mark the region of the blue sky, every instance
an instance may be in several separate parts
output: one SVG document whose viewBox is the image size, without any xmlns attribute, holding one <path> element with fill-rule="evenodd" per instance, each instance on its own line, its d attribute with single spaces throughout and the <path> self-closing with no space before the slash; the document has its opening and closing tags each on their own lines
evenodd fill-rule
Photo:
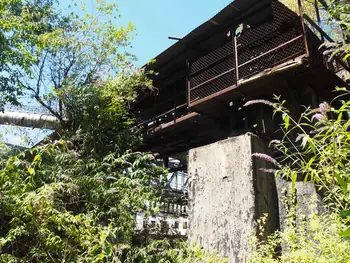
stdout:
<svg viewBox="0 0 350 263">
<path fill-rule="evenodd" d="M 131 21 L 136 28 L 138 33 L 133 42 L 133 52 L 139 59 L 139 64 L 143 65 L 151 59 L 173 44 L 174 40 L 168 40 L 168 36 L 180 37 L 181 38 L 198 26 L 212 17 L 231 2 L 230 0 L 150 0 L 146 1 L 138 0 L 119 0 L 121 15 L 121 25 Z"/>
<path fill-rule="evenodd" d="M 131 21 L 136 28 L 137 34 L 132 44 L 131 52 L 136 55 L 139 59 L 137 63 L 140 66 L 144 65 L 151 59 L 155 57 L 170 46 L 176 42 L 168 39 L 168 35 L 181 38 L 198 26 L 212 17 L 229 4 L 232 0 L 150 0 L 146 1 L 138 0 L 120 0 L 116 2 L 120 5 L 120 10 L 121 16 L 120 21 L 120 25 L 125 25 Z M 0 133 L 3 137 L 0 141 L 5 141 L 9 143 L 17 145 L 28 146 L 40 140 L 50 132 L 46 131 L 39 132 L 37 129 L 23 128 L 16 128 L 0 125 Z M 84 0 L 88 10 L 93 11 L 93 4 L 94 0 Z M 67 7 L 71 1 L 64 0 L 60 0 L 60 4 L 62 8 Z M 24 138 L 30 136 L 30 142 Z"/>
</svg>

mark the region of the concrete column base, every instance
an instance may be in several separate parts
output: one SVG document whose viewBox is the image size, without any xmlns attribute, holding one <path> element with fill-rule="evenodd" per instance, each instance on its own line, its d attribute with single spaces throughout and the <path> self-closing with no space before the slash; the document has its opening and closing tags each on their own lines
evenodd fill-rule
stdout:
<svg viewBox="0 0 350 263">
<path fill-rule="evenodd" d="M 279 228 L 278 199 L 275 180 L 273 174 L 262 173 L 259 168 L 267 167 L 266 162 L 251 157 L 254 152 L 264 153 L 268 151 L 267 144 L 259 140 L 255 135 L 245 134 L 198 148 L 190 150 L 189 155 L 189 240 L 211 251 L 215 251 L 228 258 L 230 263 L 244 262 L 248 252 L 248 237 L 257 233 L 256 219 L 261 218 L 265 212 L 269 215 L 266 227 L 268 233 Z"/>
</svg>

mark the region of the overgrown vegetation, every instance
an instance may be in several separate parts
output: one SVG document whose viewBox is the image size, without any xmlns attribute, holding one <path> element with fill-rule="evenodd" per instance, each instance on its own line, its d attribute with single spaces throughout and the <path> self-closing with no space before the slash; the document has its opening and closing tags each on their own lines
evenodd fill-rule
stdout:
<svg viewBox="0 0 350 263">
<path fill-rule="evenodd" d="M 223 259 L 216 255 L 205 251 L 196 246 L 190 245 L 186 242 L 173 242 L 168 240 L 152 241 L 148 246 L 135 248 L 128 253 L 129 258 L 125 261 L 128 263 L 137 262 L 145 262 L 156 263 L 160 262 L 179 263 L 200 263 L 204 262 L 209 263 L 228 263 L 226 259 Z"/>
<path fill-rule="evenodd" d="M 0 0 L 0 70 L 3 74 L 0 78 L 1 97 L 0 108 L 6 103 L 20 104 L 19 96 L 24 94 L 32 98 L 59 120 L 60 126 L 56 136 L 57 140 L 44 142 L 39 146 L 15 156 L 1 150 L 0 168 L 0 262 L 176 262 L 217 262 L 218 258 L 205 253 L 183 241 L 153 240 L 149 238 L 143 241 L 136 229 L 136 213 L 150 214 L 158 211 L 152 204 L 161 199 L 166 171 L 157 164 L 155 156 L 149 153 L 133 152 L 141 141 L 141 136 L 128 109 L 135 100 L 139 89 L 152 89 L 152 83 L 145 75 L 154 74 L 133 66 L 135 57 L 127 52 L 135 28 L 130 24 L 118 27 L 118 5 L 102 0 L 96 0 L 94 15 L 90 14 L 84 4 L 78 14 L 70 11 L 63 14 L 56 0 Z M 76 11 L 80 5 L 72 1 Z"/>
<path fill-rule="evenodd" d="M 36 47 L 39 43 L 39 35 L 52 32 L 57 28 L 65 21 L 64 17 L 59 15 L 57 10 L 53 9 L 53 0 L 30 1 L 10 0 L 0 0 L 0 70 L 2 73 L 0 77 L 0 109 L 2 109 L 5 102 L 10 102 L 18 105 L 18 96 L 23 94 L 23 90 L 20 81 L 23 77 L 32 74 L 31 67 L 38 63 L 38 49 Z"/>
<path fill-rule="evenodd" d="M 135 216 L 138 211 L 147 210 L 145 206 L 145 200 L 156 200 L 160 185 L 159 179 L 164 170 L 152 164 L 155 156 L 138 154 L 127 154 L 120 156 L 109 154 L 99 161 L 89 157 L 82 158 L 79 153 L 72 149 L 69 141 L 59 141 L 52 144 L 50 143 L 7 159 L 2 159 L 0 175 L 1 199 L 1 233 L 0 246 L 1 254 L 0 258 L 1 262 L 119 262 L 124 248 L 129 248 L 135 229 Z"/>
<path fill-rule="evenodd" d="M 253 239 L 253 247 L 250 262 L 348 262 L 350 258 L 350 230 L 349 226 L 350 220 L 350 183 L 349 168 L 350 138 L 348 130 L 350 125 L 350 120 L 348 114 L 350 110 L 350 101 L 340 99 L 348 97 L 349 92 L 342 90 L 343 94 L 331 104 L 321 103 L 317 109 L 307 109 L 297 121 L 293 119 L 288 109 L 284 106 L 285 102 L 276 97 L 276 103 L 261 100 L 248 102 L 246 106 L 257 103 L 262 103 L 274 108 L 274 114 L 281 114 L 283 121 L 281 128 L 284 135 L 281 140 L 275 140 L 271 142 L 271 146 L 280 152 L 284 157 L 280 164 L 269 156 L 257 155 L 274 164 L 277 169 L 267 172 L 274 172 L 277 177 L 281 177 L 291 182 L 291 190 L 295 195 L 295 183 L 300 180 L 314 184 L 323 198 L 322 203 L 327 209 L 327 214 L 320 214 L 313 206 L 310 214 L 306 215 L 297 212 L 297 205 L 293 196 L 284 202 L 289 202 L 285 223 L 286 227 L 282 231 L 278 231 L 260 244 L 257 239 Z M 279 255 L 282 247 L 283 254 Z"/>
<path fill-rule="evenodd" d="M 18 104 L 18 95 L 28 94 L 60 121 L 57 141 L 48 141 L 37 147 L 15 156 L 11 156 L 1 150 L 0 170 L 0 262 L 226 262 L 184 242 L 164 240 L 134 241 L 137 234 L 135 216 L 138 212 L 153 213 L 158 209 L 149 205 L 160 199 L 166 171 L 157 165 L 154 154 L 132 152 L 141 141 L 141 137 L 128 108 L 135 100 L 138 89 L 153 89 L 146 72 L 133 66 L 134 57 L 127 52 L 134 30 L 132 24 L 118 28 L 118 5 L 98 0 L 95 15 L 89 14 L 83 5 L 80 15 L 73 13 L 62 14 L 55 0 L 0 0 L 0 71 L 5 74 L 0 75 L 0 108 L 7 102 Z M 276 175 L 295 182 L 300 179 L 314 183 L 322 194 L 330 214 L 324 215 L 311 208 L 312 213 L 305 216 L 297 214 L 295 205 L 289 211 L 285 229 L 272 235 L 264 242 L 252 238 L 252 250 L 249 262 L 350 262 L 349 223 L 350 196 L 349 159 L 350 148 L 349 125 L 350 103 L 345 95 L 330 104 L 322 103 L 318 109 L 307 109 L 297 121 L 292 118 L 283 101 L 264 102 L 275 108 L 275 114 L 282 114 L 284 137 L 272 145 L 286 156 L 285 161 L 276 164 Z M 341 26 L 346 38 L 349 31 L 349 6 L 339 1 L 328 1 L 331 14 Z M 349 51 L 348 44 L 332 45 L 332 52 L 343 54 L 347 59 Z M 308 2 L 304 7 L 308 8 L 313 5 Z"/>
<path fill-rule="evenodd" d="M 285 205 L 291 207 L 284 222 L 285 226 L 282 231 L 278 231 L 268 237 L 266 241 L 261 242 L 257 237 L 251 237 L 250 244 L 251 251 L 247 262 L 252 263 L 277 263 L 281 262 L 296 263 L 311 263 L 315 262 L 322 263 L 344 263 L 350 261 L 350 241 L 338 234 L 345 229 L 345 225 L 339 215 L 335 213 L 327 214 L 329 213 L 320 214 L 317 208 L 318 199 L 309 202 L 309 214 L 297 213 L 295 203 L 295 196 L 291 195 L 289 200 L 284 201 Z M 260 223 L 260 229 L 263 236 L 263 229 L 264 219 Z"/>
<path fill-rule="evenodd" d="M 259 262 L 269 263 L 278 262 L 302 262 L 306 263 L 317 262 L 350 262 L 350 183 L 349 168 L 350 138 L 349 134 L 350 120 L 350 110 L 349 91 L 344 88 L 338 88 L 336 98 L 330 103 L 322 102 L 317 109 L 308 108 L 301 115 L 299 119 L 293 119 L 283 100 L 275 96 L 275 102 L 263 101 L 251 101 L 246 104 L 262 103 L 274 108 L 274 114 L 280 114 L 283 121 L 281 128 L 283 135 L 281 139 L 272 141 L 271 146 L 280 152 L 284 158 L 279 163 L 269 156 L 257 155 L 273 163 L 275 170 L 268 171 L 291 182 L 290 196 L 284 202 L 287 213 L 284 223 L 285 227 L 281 231 L 277 231 L 263 242 L 254 237 L 251 241 L 251 252 L 248 262 L 254 263 Z M 349 5 L 343 1 L 324 1 L 327 5 L 331 20 L 341 26 L 345 41 L 340 43 L 327 45 L 330 49 L 326 52 L 343 56 L 345 61 L 349 56 L 348 38 L 349 32 Z M 327 209 L 322 213 L 315 205 L 319 200 L 313 202 L 310 206 L 308 215 L 299 210 L 295 198 L 295 183 L 300 180 L 314 184 L 322 199 L 321 205 Z M 259 221 L 262 234 L 265 218 Z"/>
</svg>

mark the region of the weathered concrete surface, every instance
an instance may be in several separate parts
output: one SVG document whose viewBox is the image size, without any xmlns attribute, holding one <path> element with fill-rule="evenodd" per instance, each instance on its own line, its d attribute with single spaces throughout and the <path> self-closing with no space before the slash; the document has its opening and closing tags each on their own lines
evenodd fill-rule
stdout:
<svg viewBox="0 0 350 263">
<path fill-rule="evenodd" d="M 278 214 L 278 204 L 276 186 L 273 175 L 259 172 L 259 168 L 266 166 L 265 162 L 252 159 L 252 152 L 268 152 L 268 147 L 251 134 L 246 134 L 189 151 L 189 239 L 206 249 L 219 252 L 223 256 L 227 257 L 230 263 L 244 262 L 247 253 L 249 236 L 256 233 L 256 219 L 260 217 L 265 213 L 269 214 L 267 229 L 274 230 L 279 227 Z"/>
<path fill-rule="evenodd" d="M 286 200 L 289 207 L 295 204 L 297 204 L 296 212 L 298 216 L 297 215 L 297 220 L 301 218 L 300 215 L 307 216 L 316 211 L 311 209 L 315 207 L 318 213 L 322 213 L 326 212 L 326 208 L 322 204 L 322 200 L 321 196 L 317 192 L 315 187 L 311 182 L 304 183 L 303 181 L 299 181 L 295 183 L 295 199 L 291 199 L 292 191 L 292 183 L 284 179 L 278 178 L 276 181 L 277 190 L 279 202 L 279 206 L 280 228 L 282 232 L 285 228 L 285 219 L 287 218 L 286 203 L 285 205 Z M 300 222 L 296 221 L 297 225 Z"/>
</svg>

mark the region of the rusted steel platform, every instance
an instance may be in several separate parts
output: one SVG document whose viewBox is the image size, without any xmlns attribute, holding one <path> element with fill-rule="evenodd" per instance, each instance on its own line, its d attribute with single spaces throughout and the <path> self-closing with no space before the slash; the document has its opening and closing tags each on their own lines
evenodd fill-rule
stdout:
<svg viewBox="0 0 350 263">
<path fill-rule="evenodd" d="M 142 94 L 133 108 L 134 114 L 140 117 L 140 125 L 145 135 L 145 149 L 163 153 L 179 152 L 197 146 L 213 142 L 233 133 L 257 129 L 255 123 L 264 117 L 263 112 L 253 112 L 257 109 L 241 109 L 245 101 L 262 97 L 271 98 L 273 94 L 287 94 L 296 93 L 298 98 L 294 103 L 298 105 L 309 104 L 317 99 L 301 95 L 311 88 L 320 99 L 331 98 L 333 88 L 346 84 L 336 75 L 339 71 L 345 69 L 349 70 L 348 66 L 337 57 L 331 61 L 323 54 L 324 48 L 320 48 L 322 41 L 332 41 L 319 25 L 303 14 L 301 5 L 297 14 L 276 0 L 236 0 L 212 18 L 197 28 L 157 57 L 155 63 L 146 67 L 160 73 L 152 78 L 157 89 L 153 94 Z M 272 122 L 270 130 L 274 130 Z M 296 0 L 300 5 L 301 1 Z"/>
</svg>

